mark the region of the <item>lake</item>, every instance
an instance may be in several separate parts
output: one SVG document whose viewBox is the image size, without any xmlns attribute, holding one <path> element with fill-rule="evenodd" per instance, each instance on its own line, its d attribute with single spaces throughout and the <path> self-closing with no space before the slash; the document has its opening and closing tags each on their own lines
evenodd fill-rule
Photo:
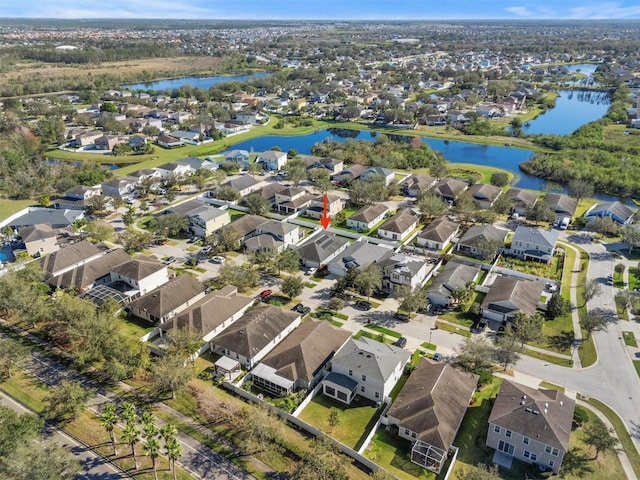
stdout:
<svg viewBox="0 0 640 480">
<path fill-rule="evenodd" d="M 131 90 L 146 90 L 165 91 L 180 88 L 186 85 L 203 89 L 207 89 L 214 85 L 226 82 L 235 81 L 243 82 L 251 79 L 262 78 L 272 75 L 272 72 L 259 72 L 259 73 L 243 75 L 230 75 L 204 76 L 200 77 L 196 76 L 184 77 L 140 83 L 122 85 L 122 87 Z"/>
</svg>

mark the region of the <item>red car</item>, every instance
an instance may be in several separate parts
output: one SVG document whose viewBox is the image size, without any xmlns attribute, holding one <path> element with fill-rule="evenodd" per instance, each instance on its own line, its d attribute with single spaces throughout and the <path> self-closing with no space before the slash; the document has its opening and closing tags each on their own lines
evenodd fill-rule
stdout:
<svg viewBox="0 0 640 480">
<path fill-rule="evenodd" d="M 273 292 L 269 289 L 265 290 L 264 289 L 261 293 L 260 291 L 259 297 L 264 299 L 265 298 L 271 296 Z"/>
</svg>

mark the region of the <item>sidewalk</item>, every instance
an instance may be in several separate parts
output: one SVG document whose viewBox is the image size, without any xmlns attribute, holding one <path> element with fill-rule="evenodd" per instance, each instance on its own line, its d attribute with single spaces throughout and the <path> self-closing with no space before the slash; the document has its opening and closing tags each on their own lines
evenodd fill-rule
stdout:
<svg viewBox="0 0 640 480">
<path fill-rule="evenodd" d="M 574 334 L 573 346 L 579 345 L 582 340 L 582 336 L 578 311 L 577 287 L 578 283 L 578 275 L 580 271 L 581 259 L 581 252 L 568 243 L 564 242 L 557 242 L 565 248 L 571 249 L 575 254 L 575 260 L 571 272 L 570 300 L 572 307 L 571 312 Z M 579 357 L 577 348 L 572 348 L 573 353 L 571 358 L 573 359 L 573 369 L 582 369 L 580 357 Z M 545 353 L 551 353 L 546 351 L 545 351 Z"/>
</svg>

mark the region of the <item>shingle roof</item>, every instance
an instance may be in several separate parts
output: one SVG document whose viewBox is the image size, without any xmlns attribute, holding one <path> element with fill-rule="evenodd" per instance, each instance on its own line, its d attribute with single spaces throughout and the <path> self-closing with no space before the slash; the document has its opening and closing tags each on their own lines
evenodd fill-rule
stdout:
<svg viewBox="0 0 640 480">
<path fill-rule="evenodd" d="M 26 242 L 36 241 L 48 238 L 56 237 L 58 233 L 58 229 L 52 229 L 50 225 L 44 224 L 40 225 L 36 225 L 23 227 L 19 229 L 19 234 L 23 241 Z"/>
<path fill-rule="evenodd" d="M 410 190 L 425 191 L 433 186 L 436 181 L 434 177 L 429 176 L 420 174 L 412 174 L 405 178 L 401 183 L 402 186 Z"/>
<path fill-rule="evenodd" d="M 574 400 L 557 390 L 533 389 L 504 379 L 493 406 L 489 419 L 489 423 L 497 425 L 533 439 L 544 444 L 566 452 L 569 447 L 569 441 L 575 404 Z"/>
<path fill-rule="evenodd" d="M 257 227 L 265 222 L 268 218 L 260 216 L 248 214 L 242 216 L 228 226 L 235 231 L 242 237 L 243 237 L 255 231 Z"/>
<path fill-rule="evenodd" d="M 143 296 L 132 302 L 130 306 L 141 311 L 145 311 L 148 315 L 159 318 L 168 314 L 199 294 L 205 291 L 206 287 L 193 277 L 189 275 L 178 275 L 165 284 L 155 289 Z"/>
<path fill-rule="evenodd" d="M 358 339 L 350 338 L 334 357 L 331 363 L 340 365 L 343 367 L 382 381 L 386 382 L 399 365 L 404 365 L 410 360 L 411 354 L 407 351 L 401 348 L 384 343 L 379 342 L 365 337 Z"/>
<path fill-rule="evenodd" d="M 188 217 L 197 217 L 201 218 L 204 222 L 226 215 L 228 215 L 228 211 L 214 207 L 210 205 L 203 205 L 184 213 Z"/>
<path fill-rule="evenodd" d="M 537 202 L 538 196 L 536 193 L 526 190 L 518 188 L 512 188 L 507 191 L 507 195 L 511 198 L 512 202 L 520 205 L 526 208 L 533 206 Z"/>
<path fill-rule="evenodd" d="M 272 236 L 268 234 L 259 234 L 261 235 L 254 236 L 248 239 L 246 239 L 244 243 L 245 247 L 251 250 L 272 249 L 278 249 L 284 245 L 284 243 L 276 239 Z"/>
<path fill-rule="evenodd" d="M 278 221 L 278 220 L 269 219 L 257 227 L 257 230 L 267 233 L 271 233 L 283 236 L 295 230 L 299 229 L 298 225 L 294 225 L 287 222 Z"/>
<path fill-rule="evenodd" d="M 55 277 L 49 279 L 46 283 L 55 288 L 60 288 L 81 290 L 87 288 L 92 285 L 99 279 L 106 276 L 116 266 L 131 260 L 131 257 L 122 249 L 115 249 L 99 257 L 94 260 L 83 264 Z"/>
<path fill-rule="evenodd" d="M 502 189 L 496 186 L 487 184 L 474 184 L 467 190 L 474 198 L 482 200 L 486 199 L 487 200 L 492 201 L 496 199 L 501 193 Z"/>
<path fill-rule="evenodd" d="M 65 247 L 44 257 L 40 262 L 45 273 L 51 274 L 60 270 L 66 268 L 95 255 L 101 254 L 107 250 L 107 247 L 102 244 L 93 245 L 89 241 L 84 240 Z"/>
<path fill-rule="evenodd" d="M 236 191 L 240 191 L 256 185 L 258 182 L 249 175 L 242 175 L 238 177 L 231 179 L 223 185 L 230 187 Z"/>
<path fill-rule="evenodd" d="M 398 419 L 400 426 L 416 433 L 418 439 L 443 450 L 447 452 L 454 439 L 468 406 L 469 401 L 477 385 L 478 376 L 470 373 L 457 370 L 445 363 L 437 363 L 426 359 L 421 361 L 412 373 L 388 411 L 387 416 Z"/>
<path fill-rule="evenodd" d="M 449 220 L 446 216 L 442 216 L 433 221 L 423 230 L 418 235 L 419 238 L 441 242 L 443 242 L 448 239 L 458 230 L 459 226 L 458 224 Z"/>
<path fill-rule="evenodd" d="M 466 245 L 471 246 L 475 245 L 482 240 L 492 240 L 504 242 L 508 234 L 508 231 L 494 227 L 493 225 L 472 225 L 459 241 L 459 245 Z"/>
<path fill-rule="evenodd" d="M 298 248 L 297 249 L 302 259 L 316 262 L 321 264 L 335 252 L 341 249 L 344 245 L 348 243 L 347 239 L 343 237 L 339 237 L 331 233 L 323 232 Z"/>
<path fill-rule="evenodd" d="M 414 228 L 419 219 L 419 215 L 415 214 L 411 209 L 405 209 L 398 212 L 388 220 L 384 224 L 380 226 L 378 230 L 388 231 L 402 234 L 408 230 Z"/>
<path fill-rule="evenodd" d="M 626 220 L 634 215 L 635 211 L 618 201 L 613 202 L 608 202 L 597 204 L 589 210 L 585 216 L 589 217 L 594 216 L 603 215 L 608 216 L 609 213 L 616 216 L 621 219 L 626 221 Z"/>
<path fill-rule="evenodd" d="M 149 259 L 133 258 L 113 268 L 112 271 L 130 279 L 138 281 L 166 268 L 164 264 L 158 261 Z"/>
<path fill-rule="evenodd" d="M 239 319 L 216 336 L 214 340 L 215 345 L 250 358 L 256 355 L 280 334 L 285 329 L 300 317 L 299 313 L 264 304 L 260 304 L 246 313 Z"/>
<path fill-rule="evenodd" d="M 475 279 L 480 270 L 480 265 L 470 265 L 454 260 L 450 260 L 435 278 L 428 291 L 438 293 L 448 298 L 454 290 L 461 288 L 465 288 L 467 284 Z"/>
<path fill-rule="evenodd" d="M 502 313 L 509 313 L 518 310 L 528 315 L 535 315 L 540 297 L 544 289 L 545 283 L 528 280 L 522 280 L 511 277 L 503 276 L 498 276 L 490 287 L 489 291 L 482 303 L 481 308 L 491 310 L 498 311 Z"/>
<path fill-rule="evenodd" d="M 574 199 L 562 194 L 551 193 L 547 193 L 544 197 L 543 201 L 549 205 L 557 213 L 568 213 L 571 217 L 575 213 L 577 206 L 577 200 Z"/>
<path fill-rule="evenodd" d="M 512 246 L 517 242 L 521 242 L 525 244 L 530 244 L 532 249 L 535 246 L 545 246 L 553 248 L 555 247 L 560 232 L 556 230 L 545 230 L 533 227 L 519 226 L 518 225 L 512 238 Z"/>
<path fill-rule="evenodd" d="M 460 180 L 452 178 L 441 179 L 434 187 L 433 190 L 438 193 L 442 196 L 455 198 L 466 189 L 469 185 L 467 182 Z"/>
<path fill-rule="evenodd" d="M 52 225 L 58 225 L 67 226 L 71 224 L 79 217 L 83 216 L 84 212 L 80 210 L 42 208 L 40 209 L 33 209 L 21 216 L 9 222 L 7 225 L 11 227 L 18 227 L 43 224 Z"/>
<path fill-rule="evenodd" d="M 380 203 L 380 204 L 369 205 L 362 208 L 355 213 L 349 217 L 349 220 L 361 222 L 367 224 L 382 214 L 386 213 L 390 209 L 385 205 Z"/>
</svg>

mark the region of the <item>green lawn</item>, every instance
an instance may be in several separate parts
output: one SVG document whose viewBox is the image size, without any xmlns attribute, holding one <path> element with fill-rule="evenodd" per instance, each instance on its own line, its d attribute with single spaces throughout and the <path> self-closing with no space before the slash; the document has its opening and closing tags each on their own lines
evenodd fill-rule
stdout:
<svg viewBox="0 0 640 480">
<path fill-rule="evenodd" d="M 439 315 L 440 318 L 449 322 L 468 327 L 470 327 L 473 325 L 474 321 L 470 318 L 468 313 L 457 310 L 449 312 Z"/>
<path fill-rule="evenodd" d="M 301 419 L 313 425 L 337 440 L 352 448 L 357 449 L 377 420 L 380 410 L 370 401 L 362 398 L 347 405 L 329 398 L 319 393 L 300 414 Z M 332 428 L 329 423 L 329 418 L 332 407 L 338 412 L 339 423 Z"/>
<path fill-rule="evenodd" d="M 398 479 L 403 480 L 429 480 L 437 478 L 435 474 L 411 462 L 410 456 L 411 446 L 410 442 L 383 428 L 380 428 L 373 437 L 371 449 L 365 451 L 364 455 L 375 462 Z"/>
<path fill-rule="evenodd" d="M 561 386 L 546 381 L 542 381 L 539 385 L 539 388 L 553 390 L 557 390 L 563 393 L 565 392 L 565 388 Z"/>
<path fill-rule="evenodd" d="M 622 331 L 623 335 L 624 341 L 627 346 L 638 347 L 637 342 L 634 333 L 629 331 Z"/>
<path fill-rule="evenodd" d="M 614 297 L 614 298 L 616 305 L 616 311 L 617 315 L 621 320 L 625 320 L 628 321 L 629 319 L 629 313 L 627 309 L 625 304 L 621 300 L 616 297 Z"/>
<path fill-rule="evenodd" d="M 395 338 L 399 338 L 403 335 L 402 334 L 393 330 L 377 325 L 370 324 L 366 326 L 368 329 L 373 330 L 391 337 Z"/>
<path fill-rule="evenodd" d="M 634 360 L 633 363 L 637 373 L 640 377 L 640 360 Z"/>
<path fill-rule="evenodd" d="M 525 349 L 523 352 L 525 355 L 542 360 L 546 362 L 562 366 L 571 368 L 573 365 L 573 360 L 569 359 L 562 358 L 536 351 L 528 349 Z"/>
<path fill-rule="evenodd" d="M 556 281 L 560 281 L 562 276 L 562 270 L 559 261 L 560 256 L 554 255 L 550 264 L 541 263 L 541 262 L 526 261 L 510 257 L 500 257 L 498 264 L 498 266 L 509 268 L 513 270 L 523 272 L 529 274 L 551 279 Z"/>
<path fill-rule="evenodd" d="M 436 325 L 439 329 L 453 333 L 455 333 L 466 337 L 470 337 L 472 333 L 468 330 L 461 328 L 456 327 L 440 321 L 436 321 Z"/>
<path fill-rule="evenodd" d="M 364 337 L 381 342 L 390 344 L 395 341 L 386 337 L 381 333 L 376 334 L 365 330 L 360 330 L 353 335 L 353 339 L 359 339 L 360 337 Z"/>
<path fill-rule="evenodd" d="M 0 200 L 0 220 L 4 220 L 14 214 L 27 207 L 35 205 L 36 203 L 35 201 L 30 199 L 16 200 L 4 199 L 4 198 Z"/>
<path fill-rule="evenodd" d="M 137 339 L 139 339 L 148 332 L 152 331 L 154 327 L 148 322 L 142 319 L 138 318 L 133 315 L 130 315 L 126 318 L 119 318 L 118 321 L 119 327 L 123 334 L 129 335 Z"/>
</svg>

